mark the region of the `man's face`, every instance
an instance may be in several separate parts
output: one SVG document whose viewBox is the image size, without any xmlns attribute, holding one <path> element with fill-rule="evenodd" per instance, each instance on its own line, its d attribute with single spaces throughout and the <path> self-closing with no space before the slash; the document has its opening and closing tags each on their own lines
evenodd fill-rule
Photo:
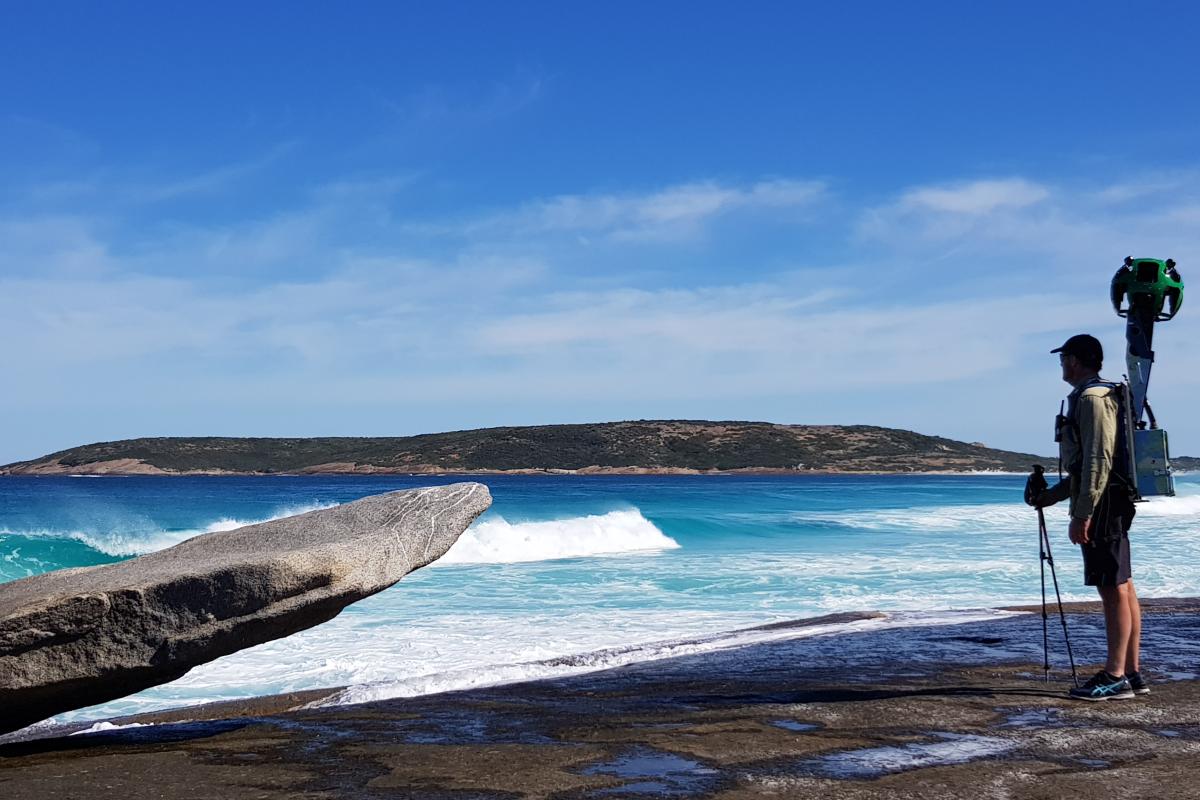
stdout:
<svg viewBox="0 0 1200 800">
<path fill-rule="evenodd" d="M 1074 385 L 1081 376 L 1080 373 L 1082 366 L 1079 360 L 1076 356 L 1064 353 L 1060 353 L 1059 355 L 1062 372 L 1062 380 L 1072 385 Z"/>
</svg>

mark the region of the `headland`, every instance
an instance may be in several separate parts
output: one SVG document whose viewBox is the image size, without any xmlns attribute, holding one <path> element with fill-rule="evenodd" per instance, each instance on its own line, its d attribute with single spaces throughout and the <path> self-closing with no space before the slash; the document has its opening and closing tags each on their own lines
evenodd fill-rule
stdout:
<svg viewBox="0 0 1200 800">
<path fill-rule="evenodd" d="M 0 466 L 0 475 L 172 475 L 365 474 L 636 474 L 1006 472 L 1026 472 L 1034 461 L 1050 462 L 1048 458 L 902 430 L 875 426 L 782 425 L 764 422 L 668 420 L 492 428 L 402 437 L 334 437 L 300 438 L 169 437 L 133 439 L 80 446 L 27 461 Z"/>
</svg>

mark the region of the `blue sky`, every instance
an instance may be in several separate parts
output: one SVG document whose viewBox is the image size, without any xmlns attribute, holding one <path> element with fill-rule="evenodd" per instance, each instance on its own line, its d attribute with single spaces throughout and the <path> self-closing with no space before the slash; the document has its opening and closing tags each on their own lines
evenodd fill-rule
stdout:
<svg viewBox="0 0 1200 800">
<path fill-rule="evenodd" d="M 1051 421 L 1064 389 L 1049 349 L 1080 329 L 1102 337 L 1113 375 L 1121 373 L 1122 326 L 1107 304 L 1107 283 L 1124 255 L 1175 257 L 1187 279 L 1200 246 L 1200 109 L 1194 45 L 1200 13 L 1185 4 L 756 3 L 442 4 L 427 9 L 395 4 L 8 3 L 0 42 L 0 317 L 3 321 L 0 464 L 88 442 L 149 435 L 397 435 L 485 426 L 657 418 L 751 419 L 793 423 L 871 423 L 1049 454 Z M 1200 454 L 1200 418 L 1190 414 L 1200 382 L 1200 317 L 1185 310 L 1159 333 L 1151 398 L 1178 454 Z"/>
</svg>

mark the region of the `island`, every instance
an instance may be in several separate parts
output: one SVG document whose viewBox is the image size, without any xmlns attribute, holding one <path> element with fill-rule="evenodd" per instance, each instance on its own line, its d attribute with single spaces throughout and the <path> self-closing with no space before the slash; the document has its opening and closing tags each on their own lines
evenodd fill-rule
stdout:
<svg viewBox="0 0 1200 800">
<path fill-rule="evenodd" d="M 910 431 L 869 425 L 794 425 L 741 421 L 643 420 L 633 421 L 489 428 L 399 437 L 322 437 L 300 438 L 177 437 L 141 438 L 91 444 L 0 467 L 1 475 L 109 474 L 113 475 L 280 474 L 484 474 L 488 473 L 617 474 L 698 474 L 738 472 L 799 473 L 1026 472 L 1034 462 L 1052 465 L 1053 457 L 1008 451 Z"/>
</svg>

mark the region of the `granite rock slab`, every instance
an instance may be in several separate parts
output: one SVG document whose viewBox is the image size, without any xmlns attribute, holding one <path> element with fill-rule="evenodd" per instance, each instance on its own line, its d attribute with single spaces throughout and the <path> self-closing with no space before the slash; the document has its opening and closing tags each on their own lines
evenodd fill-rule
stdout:
<svg viewBox="0 0 1200 800">
<path fill-rule="evenodd" d="M 178 678 L 196 666 L 234 652 L 306 629 L 333 618 L 347 605 L 388 588 L 410 572 L 439 559 L 491 502 L 488 488 L 475 482 L 386 493 L 334 507 L 231 530 L 198 536 L 170 548 L 115 564 L 60 570 L 0 585 L 0 733 L 15 730 L 62 712 L 105 702 Z"/>
</svg>

